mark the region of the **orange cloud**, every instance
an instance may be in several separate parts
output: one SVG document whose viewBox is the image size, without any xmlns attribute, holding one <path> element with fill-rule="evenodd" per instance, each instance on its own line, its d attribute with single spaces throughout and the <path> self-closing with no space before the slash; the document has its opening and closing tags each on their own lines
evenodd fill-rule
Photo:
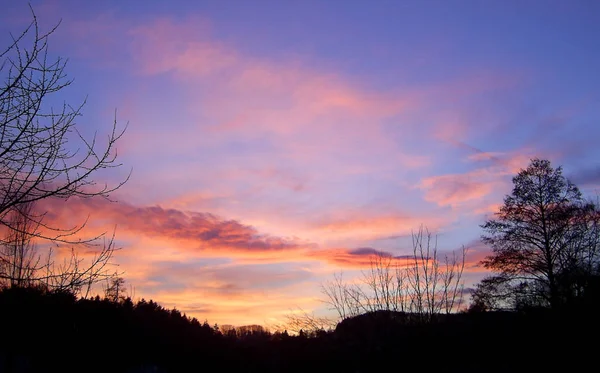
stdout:
<svg viewBox="0 0 600 373">
<path fill-rule="evenodd" d="M 340 248 L 336 249 L 321 248 L 316 244 L 294 237 L 278 237 L 258 232 L 254 227 L 232 220 L 223 219 L 209 213 L 187 212 L 170 208 L 166 209 L 158 206 L 137 207 L 127 203 L 117 203 L 102 199 L 83 199 L 73 198 L 67 201 L 43 201 L 39 207 L 47 211 L 46 218 L 49 224 L 81 224 L 87 216 L 92 216 L 82 234 L 98 234 L 108 227 L 117 226 L 117 240 L 125 242 L 131 242 L 133 246 L 127 246 L 118 255 L 125 258 L 123 262 L 130 263 L 141 255 L 147 260 L 157 262 L 167 260 L 187 260 L 195 258 L 230 258 L 240 263 L 255 264 L 314 261 L 321 261 L 341 267 L 349 266 L 353 268 L 369 265 L 372 254 L 381 253 L 387 255 L 391 254 L 373 249 Z M 356 231 L 355 225 L 361 222 L 346 221 L 345 223 L 331 223 L 328 227 L 337 226 L 346 231 Z M 397 229 L 390 232 L 375 230 L 375 234 L 398 233 Z M 377 227 L 373 225 L 365 227 L 365 232 Z M 375 224 L 382 222 L 375 219 L 368 224 Z M 391 230 L 394 226 L 383 227 Z"/>
<path fill-rule="evenodd" d="M 382 212 L 378 213 L 365 211 L 341 211 L 316 221 L 313 226 L 317 234 L 332 239 L 341 239 L 351 237 L 367 240 L 379 239 L 393 236 L 410 234 L 415 229 L 422 225 L 426 225 L 431 230 L 435 231 L 450 220 L 450 215 L 445 217 L 421 214 L 393 214 Z"/>
<path fill-rule="evenodd" d="M 125 203 L 115 203 L 100 199 L 72 199 L 68 201 L 44 201 L 42 207 L 50 212 L 46 216 L 56 222 L 79 221 L 82 216 L 91 215 L 90 228 L 99 229 L 108 224 L 118 224 L 117 238 L 125 242 L 123 250 L 117 253 L 116 259 L 132 287 L 130 295 L 158 300 L 164 307 L 176 307 L 191 316 L 214 323 L 252 323 L 275 324 L 282 322 L 293 307 L 314 309 L 322 305 L 315 292 L 333 269 L 359 270 L 369 268 L 375 254 L 393 258 L 404 265 L 412 265 L 411 257 L 399 255 L 369 247 L 355 248 L 320 248 L 316 245 L 304 244 L 300 240 L 274 237 L 259 233 L 254 228 L 236 221 L 223 219 L 210 214 L 195 213 L 157 207 L 138 207 Z M 467 272 L 474 273 L 481 271 L 473 261 L 479 259 L 473 254 L 469 254 Z"/>
<path fill-rule="evenodd" d="M 125 203 L 114 203 L 101 198 L 91 199 L 84 199 L 72 198 L 67 201 L 44 201 L 44 209 L 48 211 L 47 219 L 73 225 L 81 223 L 81 218 L 87 215 L 94 214 L 94 220 L 89 222 L 91 226 L 109 222 L 126 231 L 137 233 L 141 233 L 150 237 L 166 237 L 175 241 L 191 241 L 197 243 L 197 250 L 213 249 L 218 250 L 245 251 L 251 252 L 255 251 L 262 252 L 292 250 L 300 248 L 300 244 L 290 239 L 269 236 L 258 232 L 252 227 L 240 223 L 234 220 L 224 220 L 209 213 L 185 212 L 173 209 L 164 209 L 159 206 L 138 207 Z"/>
<path fill-rule="evenodd" d="M 236 293 L 232 293 L 216 288 L 214 292 L 207 292 L 201 289 L 192 288 L 179 291 L 165 290 L 155 292 L 153 296 L 163 305 L 167 307 L 176 307 L 184 312 L 189 316 L 194 316 L 201 320 L 207 319 L 210 323 L 243 325 L 250 324 L 276 325 L 285 322 L 285 316 L 289 314 L 294 307 L 301 307 L 305 309 L 314 309 L 322 305 L 322 301 L 314 295 L 314 291 L 318 284 L 310 284 L 300 283 L 274 291 L 246 290 Z"/>
<path fill-rule="evenodd" d="M 309 308 L 317 307 L 319 302 L 314 292 L 318 287 L 318 278 L 314 275 L 310 267 L 293 264 L 283 266 L 270 264 L 258 265 L 241 264 L 223 260 L 216 261 L 207 259 L 181 261 L 175 260 L 149 261 L 141 255 L 134 263 L 128 263 L 125 277 L 128 284 L 128 294 L 136 299 L 142 298 L 158 300 L 161 305 L 169 308 L 174 307 L 201 320 L 207 319 L 210 323 L 242 325 L 252 323 L 273 324 L 282 319 L 289 309 L 298 306 Z"/>
</svg>

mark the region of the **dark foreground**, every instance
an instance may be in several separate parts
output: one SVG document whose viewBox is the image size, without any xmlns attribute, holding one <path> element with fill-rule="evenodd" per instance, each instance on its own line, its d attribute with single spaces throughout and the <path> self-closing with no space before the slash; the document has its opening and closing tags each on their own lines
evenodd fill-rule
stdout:
<svg viewBox="0 0 600 373">
<path fill-rule="evenodd" d="M 167 310 L 152 302 L 141 301 L 135 304 L 128 299 L 118 303 L 98 299 L 77 301 L 71 294 L 46 292 L 33 289 L 10 289 L 0 292 L 0 318 L 2 335 L 0 345 L 0 372 L 213 372 L 388 372 L 403 371 L 438 372 L 543 371 L 578 371 L 586 367 L 597 367 L 599 326 L 594 305 L 585 305 L 564 311 L 530 310 L 519 312 L 490 312 L 455 314 L 427 324 L 415 322 L 405 314 L 384 312 L 364 315 L 342 322 L 335 331 L 296 336 L 260 331 L 223 334 L 216 328 L 186 317 L 176 310 Z"/>
</svg>

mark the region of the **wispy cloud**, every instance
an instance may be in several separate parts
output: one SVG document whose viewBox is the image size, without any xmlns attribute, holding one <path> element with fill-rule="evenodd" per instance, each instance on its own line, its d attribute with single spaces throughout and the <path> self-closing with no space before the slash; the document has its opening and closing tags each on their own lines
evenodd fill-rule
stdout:
<svg viewBox="0 0 600 373">
<path fill-rule="evenodd" d="M 462 173 L 439 175 L 424 178 L 418 187 L 425 191 L 425 199 L 441 206 L 450 206 L 454 208 L 465 208 L 477 212 L 484 212 L 494 205 L 487 197 L 492 196 L 498 201 L 498 196 L 508 193 L 509 178 L 528 164 L 530 158 L 525 154 L 506 154 L 485 152 L 461 143 L 460 146 L 469 150 L 466 160 L 476 163 L 476 167 Z"/>
</svg>

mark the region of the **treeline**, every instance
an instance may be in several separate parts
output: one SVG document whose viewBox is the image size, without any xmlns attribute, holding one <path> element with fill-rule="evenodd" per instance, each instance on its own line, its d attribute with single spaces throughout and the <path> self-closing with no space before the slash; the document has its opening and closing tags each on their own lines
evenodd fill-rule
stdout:
<svg viewBox="0 0 600 373">
<path fill-rule="evenodd" d="M 41 287 L 13 287 L 0 290 L 0 328 L 2 335 L 0 342 L 0 372 L 7 372 L 173 372 L 182 372 L 212 370 L 244 372 L 260 372 L 305 371 L 309 369 L 333 365 L 333 344 L 327 343 L 331 334 L 324 332 L 311 335 L 290 336 L 285 332 L 270 333 L 261 327 L 228 328 L 222 333 L 219 327 L 184 315 L 176 309 L 165 309 L 153 301 L 140 300 L 134 303 L 129 297 L 117 301 L 98 297 L 90 299 L 77 298 L 72 292 L 45 289 Z"/>
<path fill-rule="evenodd" d="M 272 333 L 261 328 L 229 329 L 222 334 L 218 326 L 187 317 L 175 309 L 166 309 L 151 301 L 132 302 L 130 298 L 114 301 L 106 298 L 78 299 L 71 292 L 17 287 L 0 290 L 0 372 L 195 372 L 210 371 L 245 372 L 369 372 L 393 368 L 397 371 L 408 369 L 456 371 L 537 370 L 561 367 L 574 369 L 595 361 L 595 354 L 590 354 L 598 334 L 597 304 L 558 312 L 545 308 L 526 308 L 519 311 L 467 312 L 441 315 L 434 321 L 424 322 L 404 312 L 376 311 L 345 319 L 333 330 L 290 335 L 285 332 Z"/>
</svg>

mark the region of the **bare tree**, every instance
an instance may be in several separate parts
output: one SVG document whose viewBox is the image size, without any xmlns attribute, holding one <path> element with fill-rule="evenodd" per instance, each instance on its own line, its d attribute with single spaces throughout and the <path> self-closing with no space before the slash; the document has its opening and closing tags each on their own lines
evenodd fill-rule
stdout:
<svg viewBox="0 0 600 373">
<path fill-rule="evenodd" d="M 285 321 L 280 324 L 273 325 L 272 329 L 280 332 L 287 331 L 295 334 L 299 334 L 301 330 L 309 335 L 314 335 L 319 332 L 324 331 L 328 331 L 334 329 L 337 324 L 337 320 L 327 317 L 318 316 L 313 313 L 310 313 L 300 308 L 293 310 L 285 316 Z"/>
<path fill-rule="evenodd" d="M 73 247 L 67 249 L 66 255 L 60 260 L 55 252 L 55 247 L 47 245 L 43 248 L 35 242 L 40 240 L 38 230 L 40 221 L 33 208 L 34 203 L 30 202 L 12 210 L 10 216 L 11 228 L 4 227 L 5 235 L 3 240 L 0 244 L 0 286 L 7 287 L 18 287 L 42 285 L 48 289 L 65 290 L 87 297 L 93 284 L 119 276 L 111 265 L 110 261 L 116 249 L 114 245 L 114 236 L 109 239 L 103 238 L 104 243 L 90 242 L 83 242 L 79 245 L 85 247 L 87 255 L 83 256 Z"/>
<path fill-rule="evenodd" d="M 464 246 L 460 252 L 453 252 L 440 259 L 437 247 L 437 238 L 422 226 L 412 237 L 413 253 L 407 257 L 396 257 L 383 253 L 372 255 L 369 269 L 362 272 L 362 277 L 356 282 L 345 282 L 341 274 L 334 274 L 334 280 L 322 285 L 322 291 L 331 309 L 336 311 L 341 320 L 368 312 L 385 311 L 404 312 L 422 322 L 432 322 L 437 314 L 454 312 L 462 306 L 464 285 L 462 277 L 467 250 Z"/>
<path fill-rule="evenodd" d="M 0 246 L 0 283 L 6 287 L 19 286 L 19 287 L 32 285 L 35 280 L 36 273 L 40 271 L 44 266 L 40 264 L 41 258 L 37 255 L 35 245 L 31 238 L 36 234 L 39 224 L 27 217 L 33 214 L 32 207 L 32 203 L 27 203 L 14 208 L 11 214 L 7 214 L 10 224 L 13 229 L 4 229 L 5 233 L 5 238 Z"/>
<path fill-rule="evenodd" d="M 119 248 L 115 247 L 114 235 L 100 238 L 103 242 L 100 244 L 93 244 L 85 243 L 84 247 L 92 249 L 87 252 L 87 257 L 81 256 L 81 251 L 71 247 L 66 258 L 57 263 L 52 257 L 52 252 L 48 253 L 47 266 L 47 275 L 41 279 L 46 279 L 46 286 L 51 289 L 66 290 L 83 297 L 88 297 L 93 285 L 105 281 L 109 281 L 122 275 L 122 272 L 115 271 L 115 265 L 111 261 L 114 254 Z"/>
<path fill-rule="evenodd" d="M 1 277 L 12 285 L 24 285 L 33 278 L 59 288 L 80 289 L 104 276 L 103 270 L 115 251 L 113 238 L 105 242 L 90 263 L 82 260 L 74 246 L 97 247 L 104 234 L 86 238 L 78 237 L 86 223 L 68 227 L 56 226 L 45 219 L 46 211 L 34 211 L 42 200 L 98 197 L 105 198 L 125 183 L 129 177 L 113 186 L 93 180 L 98 171 L 121 166 L 117 161 L 116 144 L 126 129 L 119 130 L 115 118 L 109 136 L 104 141 L 95 135 L 86 139 L 77 128 L 76 119 L 80 117 L 84 102 L 76 106 L 64 102 L 58 109 L 48 103 L 73 82 L 67 78 L 65 70 L 68 61 L 60 57 L 51 58 L 48 49 L 48 40 L 58 25 L 45 32 L 41 31 L 35 13 L 31 10 L 32 20 L 22 33 L 12 37 L 11 42 L 0 54 L 0 225 L 4 234 L 0 241 L 2 248 Z M 70 244 L 72 252 L 70 258 L 61 263 L 55 263 L 49 251 L 46 261 L 41 261 L 34 244 L 43 240 L 56 244 Z M 39 275 L 42 269 L 46 269 L 46 275 Z"/>
<path fill-rule="evenodd" d="M 425 321 L 430 321 L 437 315 L 441 313 L 449 313 L 462 306 L 464 285 L 462 280 L 467 250 L 463 247 L 460 253 L 454 252 L 441 258 L 439 256 L 437 242 L 437 236 L 435 236 L 424 227 L 420 227 L 419 232 L 412 234 L 413 246 L 412 265 L 407 268 L 405 277 L 409 284 L 409 291 L 406 299 L 410 302 L 406 307 L 411 313 L 419 315 Z"/>
<path fill-rule="evenodd" d="M 0 222 L 10 227 L 10 221 L 3 218 L 13 207 L 49 198 L 95 197 L 100 196 L 105 197 L 125 183 L 127 179 L 113 186 L 97 183 L 92 177 L 100 170 L 121 166 L 116 161 L 116 144 L 126 129 L 119 131 L 115 120 L 104 147 L 96 136 L 87 139 L 77 130 L 76 123 L 85 102 L 75 107 L 65 103 L 58 109 L 48 106 L 47 101 L 71 84 L 65 72 L 66 60 L 60 57 L 50 60 L 48 52 L 48 40 L 57 27 L 44 34 L 39 28 L 36 16 L 32 11 L 32 23 L 18 36 L 12 38 L 12 42 L 1 54 L 0 74 L 3 84 L 0 88 Z M 53 239 L 64 237 L 64 229 L 59 229 L 59 233 Z M 22 46 L 30 39 L 31 44 L 29 48 Z"/>
<path fill-rule="evenodd" d="M 358 315 L 366 311 L 367 309 L 363 301 L 362 302 L 363 294 L 362 289 L 355 284 L 344 283 L 342 272 L 334 274 L 334 280 L 322 284 L 321 289 L 322 293 L 326 296 L 326 302 L 330 305 L 331 309 L 336 311 L 340 320 Z"/>
<path fill-rule="evenodd" d="M 402 295 L 402 284 L 405 282 L 402 273 L 398 272 L 397 263 L 391 255 L 384 255 L 380 254 L 371 256 L 369 271 L 363 272 L 363 276 L 362 283 L 366 286 L 368 293 L 363 292 L 362 297 L 366 310 L 371 311 L 376 311 L 380 309 L 397 311 L 402 308 L 403 304 L 399 301 Z M 371 293 L 371 296 L 366 295 Z"/>
<path fill-rule="evenodd" d="M 105 298 L 113 302 L 119 302 L 125 298 L 126 291 L 125 286 L 125 279 L 121 277 L 115 276 L 107 281 L 107 285 L 105 289 Z"/>
</svg>

